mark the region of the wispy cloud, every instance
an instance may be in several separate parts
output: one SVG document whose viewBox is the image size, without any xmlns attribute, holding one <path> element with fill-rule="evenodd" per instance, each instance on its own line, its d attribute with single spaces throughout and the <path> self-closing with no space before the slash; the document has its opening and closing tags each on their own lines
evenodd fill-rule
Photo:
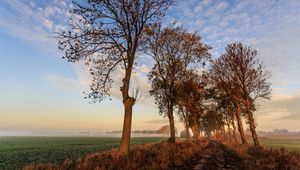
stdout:
<svg viewBox="0 0 300 170">
<path fill-rule="evenodd" d="M 169 12 L 172 17 L 169 18 L 172 20 L 177 20 L 189 29 L 199 32 L 203 37 L 205 42 L 213 47 L 213 53 L 214 57 L 218 57 L 223 51 L 226 44 L 236 41 L 241 41 L 258 49 L 261 56 L 267 66 L 273 73 L 272 83 L 277 86 L 283 82 L 290 84 L 295 83 L 298 79 L 300 63 L 300 55 L 297 47 L 300 42 L 300 14 L 299 10 L 300 6 L 300 1 L 260 1 L 256 0 L 236 1 L 218 1 L 214 0 L 208 1 L 200 1 L 188 0 L 179 2 L 177 7 L 175 7 Z M 194 11 L 193 15 L 189 15 L 189 11 Z"/>
<path fill-rule="evenodd" d="M 46 49 L 51 49 L 48 51 L 55 51 L 57 48 L 57 40 L 53 38 L 53 32 L 62 30 L 62 28 L 66 27 L 67 19 L 70 16 L 68 12 L 68 1 L 62 1 L 58 0 L 50 1 L 35 1 L 3 0 L 0 6 L 0 29 L 14 36 L 28 41 Z"/>
<path fill-rule="evenodd" d="M 52 37 L 54 32 L 59 32 L 68 28 L 68 18 L 70 17 L 69 10 L 72 4 L 67 0 L 66 1 L 58 0 L 41 2 L 32 0 L 28 2 L 15 0 L 5 0 L 0 7 L 0 29 L 4 30 L 12 35 L 39 45 L 39 47 L 43 47 L 48 50 L 53 52 L 54 51 L 58 52 L 57 47 L 57 39 L 49 38 Z M 88 69 L 81 64 L 73 66 L 76 78 L 71 78 L 63 75 L 53 74 L 46 75 L 46 79 L 52 86 L 61 90 L 78 93 L 82 93 L 82 91 L 89 91 L 89 85 L 92 79 L 87 70 Z M 145 63 L 140 62 L 141 65 L 136 67 L 132 74 L 131 89 L 132 93 L 138 87 L 140 90 L 140 94 L 142 97 L 141 102 L 146 103 L 149 99 L 148 91 L 149 89 L 149 84 L 146 75 L 149 70 L 149 66 Z M 111 91 L 111 95 L 121 100 L 120 86 L 122 85 L 123 71 L 119 68 L 114 72 L 112 76 L 114 79 L 115 83 Z M 150 59 L 146 57 L 141 57 L 140 61 Z"/>
<path fill-rule="evenodd" d="M 89 69 L 83 64 L 79 63 L 72 66 L 75 73 L 75 78 L 71 78 L 62 74 L 49 74 L 46 78 L 49 84 L 53 87 L 66 92 L 80 94 L 84 94 L 81 92 L 89 93 L 90 91 L 89 85 L 91 84 L 92 78 L 88 71 Z M 154 100 L 150 96 L 148 92 L 150 88 L 150 84 L 149 83 L 146 75 L 150 69 L 147 65 L 142 65 L 136 67 L 133 71 L 131 79 L 131 88 L 129 92 L 132 96 L 138 87 L 139 91 L 138 97 L 139 97 L 138 102 L 146 105 L 154 107 Z M 117 68 L 111 75 L 112 80 L 113 78 L 114 83 L 109 94 L 113 97 L 117 99 L 122 100 L 120 89 L 122 85 L 122 79 L 124 74 L 122 68 Z"/>
<path fill-rule="evenodd" d="M 271 71 L 272 75 L 271 82 L 274 89 L 271 101 L 262 102 L 258 112 L 257 117 L 259 124 L 258 128 L 270 129 L 280 125 L 284 128 L 289 120 L 291 124 L 288 128 L 300 129 L 299 125 L 294 120 L 300 121 L 299 104 L 299 93 L 295 93 L 300 87 L 300 54 L 298 48 L 300 41 L 300 1 L 287 1 L 281 0 L 277 1 L 273 0 L 267 1 L 254 0 L 234 1 L 205 0 L 201 1 L 187 0 L 178 2 L 178 5 L 171 10 L 169 20 L 177 20 L 190 30 L 197 31 L 203 37 L 204 41 L 213 47 L 213 56 L 218 57 L 223 51 L 226 44 L 236 41 L 241 41 L 257 49 L 261 58 L 264 62 L 267 69 Z M 193 16 L 189 13 L 193 10 Z"/>
<path fill-rule="evenodd" d="M 270 130 L 274 128 L 284 128 L 296 130 L 299 130 L 300 128 L 299 122 L 300 118 L 300 104 L 299 106 L 300 100 L 300 90 L 296 90 L 293 94 L 274 94 L 271 101 L 259 102 L 260 105 L 257 114 L 256 112 L 258 124 L 258 128 L 263 129 L 268 129 Z M 276 125 L 275 127 L 273 126 Z"/>
</svg>

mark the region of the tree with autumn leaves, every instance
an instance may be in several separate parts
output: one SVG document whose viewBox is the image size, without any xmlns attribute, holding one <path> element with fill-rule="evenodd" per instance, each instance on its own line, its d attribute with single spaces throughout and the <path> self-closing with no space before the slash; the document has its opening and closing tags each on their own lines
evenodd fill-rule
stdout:
<svg viewBox="0 0 300 170">
<path fill-rule="evenodd" d="M 158 105 L 160 114 L 168 118 L 170 126 L 171 132 L 169 141 L 175 142 L 175 138 L 174 111 L 179 95 L 178 87 L 186 76 L 190 67 L 197 66 L 198 64 L 203 65 L 210 56 L 209 51 L 210 47 L 202 43 L 200 36 L 195 33 L 191 33 L 185 30 L 181 27 L 174 26 L 174 24 L 169 27 L 162 28 L 161 24 L 157 24 L 147 29 L 145 52 L 153 58 L 154 64 L 149 74 L 149 79 L 151 83 L 150 95 L 154 96 L 155 102 Z M 198 133 L 198 130 L 194 131 Z"/>
<path fill-rule="evenodd" d="M 210 75 L 216 87 L 224 92 L 231 100 L 232 104 L 234 108 L 239 130 L 243 144 L 247 144 L 245 136 L 242 122 L 241 117 L 242 116 L 241 112 L 243 111 L 243 114 L 246 119 L 250 129 L 252 136 L 253 141 L 255 146 L 259 146 L 259 143 L 256 131 L 256 125 L 253 113 L 255 110 L 255 101 L 260 98 L 263 99 L 269 99 L 270 92 L 271 90 L 270 85 L 267 81 L 270 77 L 269 72 L 264 69 L 263 64 L 259 60 L 257 54 L 257 50 L 250 47 L 246 46 L 241 43 L 235 43 L 227 45 L 225 52 L 220 58 L 216 59 L 213 63 L 210 71 Z"/>
<path fill-rule="evenodd" d="M 73 8 L 70 12 L 76 17 L 70 18 L 70 29 L 59 34 L 59 48 L 65 52 L 65 58 L 70 62 L 84 62 L 89 68 L 93 80 L 90 86 L 91 93 L 87 94 L 87 98 L 92 100 L 92 102 L 100 102 L 110 95 L 110 91 L 113 81 L 112 74 L 115 70 L 119 69 L 123 71 L 124 75 L 120 89 L 122 96 L 124 108 L 124 121 L 121 141 L 119 149 L 121 154 L 127 155 L 129 151 L 131 131 L 132 113 L 132 107 L 136 102 L 136 98 L 130 95 L 130 83 L 132 71 L 135 66 L 137 56 L 136 54 L 141 48 L 143 41 L 144 29 L 148 26 L 157 23 L 164 14 L 164 11 L 173 4 L 173 0 L 118 0 L 114 1 L 108 0 L 91 0 L 78 2 L 73 0 Z"/>
<path fill-rule="evenodd" d="M 200 135 L 200 132 L 202 121 L 201 121 L 205 113 L 206 108 L 205 104 L 206 98 L 207 79 L 205 75 L 200 75 L 196 71 L 192 70 L 185 71 L 185 75 L 182 79 L 178 86 L 177 106 L 179 109 L 179 116 L 183 119 L 186 132 L 187 133 L 188 133 L 190 128 L 191 128 L 195 140 L 199 139 Z"/>
</svg>

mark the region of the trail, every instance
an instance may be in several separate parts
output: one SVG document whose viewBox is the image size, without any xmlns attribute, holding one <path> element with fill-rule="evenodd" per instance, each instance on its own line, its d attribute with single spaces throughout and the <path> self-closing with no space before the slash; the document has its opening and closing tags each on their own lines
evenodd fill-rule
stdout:
<svg viewBox="0 0 300 170">
<path fill-rule="evenodd" d="M 231 150 L 227 149 L 225 145 L 219 143 L 211 140 L 205 149 L 201 153 L 194 157 L 191 164 L 190 169 L 197 170 L 237 170 L 244 169 L 244 163 L 242 159 L 235 153 Z"/>
</svg>

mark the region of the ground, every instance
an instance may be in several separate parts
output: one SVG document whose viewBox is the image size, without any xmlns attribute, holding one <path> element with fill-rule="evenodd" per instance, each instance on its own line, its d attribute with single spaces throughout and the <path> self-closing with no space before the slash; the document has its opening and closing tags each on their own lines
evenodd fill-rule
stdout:
<svg viewBox="0 0 300 170">
<path fill-rule="evenodd" d="M 0 137 L 0 169 L 19 169 L 25 165 L 41 162 L 46 162 L 59 163 L 66 159 L 74 160 L 89 153 L 100 151 L 108 150 L 115 147 L 118 147 L 120 140 L 119 138 L 89 137 Z M 199 169 L 207 169 L 207 167 L 215 167 L 221 168 L 236 167 L 240 159 L 232 153 L 227 151 L 225 147 L 221 144 L 213 142 L 210 142 L 208 146 L 201 153 L 194 157 L 190 168 Z M 289 150 L 294 150 L 300 152 L 300 138 L 292 137 L 287 138 L 279 137 L 274 138 L 261 138 L 261 145 L 273 147 L 280 147 L 282 146 Z M 168 139 L 166 138 L 142 137 L 138 138 L 132 138 L 132 144 L 156 143 Z"/>
<path fill-rule="evenodd" d="M 244 169 L 244 164 L 242 163 L 243 161 L 237 154 L 229 150 L 222 144 L 215 141 L 210 141 L 209 143 L 202 152 L 198 154 L 194 157 L 190 167 L 188 168 L 195 170 L 200 170 L 204 169 L 206 170 L 227 169 Z"/>
</svg>

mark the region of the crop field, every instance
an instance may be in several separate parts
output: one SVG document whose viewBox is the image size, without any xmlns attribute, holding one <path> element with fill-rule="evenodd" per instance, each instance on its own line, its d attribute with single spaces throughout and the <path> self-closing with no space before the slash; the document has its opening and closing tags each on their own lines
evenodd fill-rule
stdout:
<svg viewBox="0 0 300 170">
<path fill-rule="evenodd" d="M 292 151 L 296 151 L 300 153 L 300 137 L 269 137 L 267 138 L 261 138 L 260 141 L 263 146 L 272 147 L 283 147 L 288 150 Z"/>
<path fill-rule="evenodd" d="M 0 137 L 0 169 L 21 169 L 24 165 L 34 163 L 43 162 L 47 163 L 48 162 L 58 163 L 63 161 L 65 159 L 76 159 L 89 153 L 100 151 L 108 150 L 115 147 L 118 147 L 121 138 L 105 137 Z M 131 143 L 134 144 L 140 144 L 158 142 L 166 139 L 162 138 L 156 137 L 135 137 L 137 138 L 132 138 Z"/>
</svg>

